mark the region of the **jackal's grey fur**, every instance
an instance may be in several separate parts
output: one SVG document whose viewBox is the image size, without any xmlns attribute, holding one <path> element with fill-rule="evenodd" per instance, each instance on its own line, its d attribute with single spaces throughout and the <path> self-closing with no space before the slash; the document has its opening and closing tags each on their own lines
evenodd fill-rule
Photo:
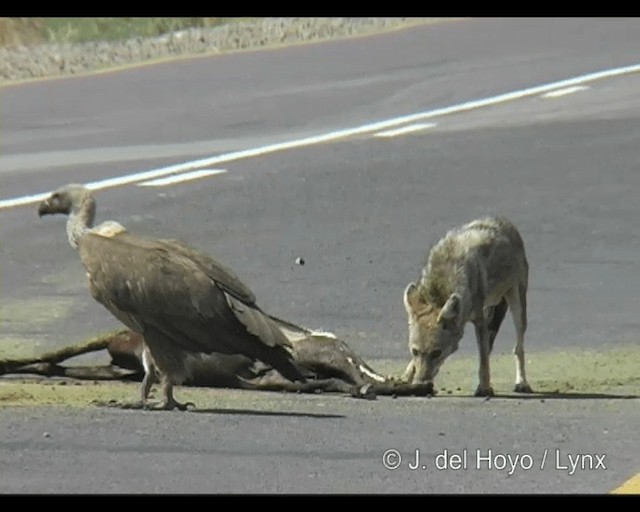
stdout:
<svg viewBox="0 0 640 512">
<path fill-rule="evenodd" d="M 404 302 L 409 321 L 409 349 L 413 357 L 404 374 L 404 379 L 414 382 L 432 382 L 445 359 L 457 349 L 466 324 L 470 322 L 474 324 L 480 358 L 479 381 L 475 396 L 493 396 L 490 379 L 489 356 L 497 333 L 508 307 L 511 311 L 517 335 L 514 352 L 516 361 L 516 377 L 515 392 L 532 392 L 525 375 L 524 336 L 527 326 L 527 310 L 526 301 L 529 268 L 522 237 L 513 223 L 505 217 L 485 217 L 451 230 L 431 249 L 419 283 L 409 283 L 404 293 Z"/>
</svg>

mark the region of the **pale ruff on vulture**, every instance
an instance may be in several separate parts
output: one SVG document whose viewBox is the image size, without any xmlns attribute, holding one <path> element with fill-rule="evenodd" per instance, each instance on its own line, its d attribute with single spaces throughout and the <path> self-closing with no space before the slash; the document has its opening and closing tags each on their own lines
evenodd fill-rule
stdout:
<svg viewBox="0 0 640 512">
<path fill-rule="evenodd" d="M 188 375 L 188 358 L 204 353 L 242 354 L 270 365 L 291 381 L 305 381 L 305 371 L 295 363 L 289 350 L 290 342 L 276 324 L 256 305 L 254 293 L 242 283 L 234 273 L 209 257 L 175 240 L 145 238 L 131 234 L 118 222 L 108 221 L 93 228 L 96 206 L 92 192 L 82 185 L 72 184 L 60 188 L 39 205 L 38 215 L 55 214 L 68 214 L 67 232 L 70 245 L 79 251 L 81 260 L 87 272 L 92 296 L 128 327 L 144 336 L 146 347 L 157 370 L 164 397 L 159 405 L 161 409 L 186 408 L 186 404 L 178 403 L 173 396 L 173 386 L 184 382 Z M 154 372 L 148 370 L 142 385 L 142 406 L 147 407 L 146 399 Z"/>
</svg>

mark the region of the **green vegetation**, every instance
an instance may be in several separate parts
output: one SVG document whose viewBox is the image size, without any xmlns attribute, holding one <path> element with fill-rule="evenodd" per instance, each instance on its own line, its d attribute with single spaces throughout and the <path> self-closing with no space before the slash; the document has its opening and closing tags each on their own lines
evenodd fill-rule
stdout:
<svg viewBox="0 0 640 512">
<path fill-rule="evenodd" d="M 535 391 L 545 395 L 532 395 L 541 399 L 550 394 L 567 398 L 593 395 L 640 396 L 640 375 L 638 368 L 640 348 L 636 345 L 607 348 L 602 350 L 582 349 L 553 350 L 528 354 L 528 378 Z M 98 382 L 49 379 L 15 378 L 0 380 L 0 406 L 55 405 L 74 407 L 95 407 L 94 401 L 107 402 L 111 400 L 135 401 L 139 395 L 139 384 L 128 382 Z M 200 408 L 215 407 L 244 407 L 266 409 L 282 407 L 284 403 L 294 407 L 310 403 L 315 404 L 334 398 L 338 395 L 303 395 L 229 389 L 194 388 L 179 386 L 175 395 L 182 401 L 194 401 Z M 436 382 L 439 397 L 456 396 L 471 396 L 477 383 L 477 357 L 452 357 L 442 367 Z M 495 355 L 492 359 L 492 384 L 497 395 L 522 396 L 512 392 L 514 373 L 513 355 L 504 353 Z M 396 360 L 375 360 L 370 362 L 375 369 L 385 373 L 398 374 L 404 369 L 403 364 Z"/>
<path fill-rule="evenodd" d="M 138 37 L 152 37 L 175 31 L 196 27 L 211 28 L 215 26 L 244 18 L 198 17 L 125 17 L 117 18 L 105 17 L 99 18 L 77 17 L 52 17 L 50 18 L 0 18 L 0 46 L 26 45 L 46 42 L 67 43 L 80 43 L 90 41 L 110 41 L 121 40 Z"/>
<path fill-rule="evenodd" d="M 582 349 L 573 347 L 561 350 L 532 351 L 526 355 L 527 377 L 534 391 L 543 393 L 576 394 L 590 394 L 606 393 L 640 395 L 640 345 L 621 345 L 597 349 L 586 348 Z M 461 357 L 454 354 L 442 366 L 435 382 L 439 395 L 471 395 L 475 389 L 478 379 L 478 357 Z M 491 373 L 493 389 L 497 395 L 511 394 L 515 376 L 515 365 L 513 355 L 505 352 L 493 354 L 491 358 Z M 400 374 L 404 369 L 397 367 L 397 362 L 381 361 L 373 367 L 384 373 Z"/>
<path fill-rule="evenodd" d="M 38 333 L 44 333 L 50 324 L 68 315 L 72 305 L 72 299 L 68 297 L 42 297 L 30 299 L 15 299 L 3 297 L 0 307 L 0 358 L 19 358 L 32 357 L 41 350 L 41 343 L 46 336 Z M 30 333 L 27 335 L 13 335 L 7 334 L 13 330 L 17 330 Z"/>
<path fill-rule="evenodd" d="M 106 41 L 121 40 L 136 37 L 151 37 L 194 27 L 203 27 L 210 28 L 225 22 L 226 18 L 172 18 L 168 17 L 136 18 L 44 18 L 47 38 L 50 42 L 77 43 L 102 40 Z"/>
</svg>

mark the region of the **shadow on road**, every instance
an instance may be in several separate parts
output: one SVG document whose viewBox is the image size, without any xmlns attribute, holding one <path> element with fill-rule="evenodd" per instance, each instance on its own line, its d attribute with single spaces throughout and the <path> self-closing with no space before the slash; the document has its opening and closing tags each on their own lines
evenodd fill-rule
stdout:
<svg viewBox="0 0 640 512">
<path fill-rule="evenodd" d="M 195 413 L 215 414 L 242 415 L 265 416 L 294 417 L 302 417 L 322 419 L 329 419 L 344 418 L 344 415 L 334 414 L 311 413 L 291 412 L 266 411 L 243 409 L 192 409 L 188 412 Z"/>
</svg>

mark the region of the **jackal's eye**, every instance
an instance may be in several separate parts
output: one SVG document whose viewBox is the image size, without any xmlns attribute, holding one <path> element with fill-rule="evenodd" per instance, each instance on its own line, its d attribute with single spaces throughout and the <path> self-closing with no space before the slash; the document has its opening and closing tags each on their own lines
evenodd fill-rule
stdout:
<svg viewBox="0 0 640 512">
<path fill-rule="evenodd" d="M 413 357 L 417 357 L 419 356 L 419 352 L 416 348 L 412 348 L 411 351 L 411 353 Z"/>
<path fill-rule="evenodd" d="M 431 351 L 429 354 L 430 359 L 434 360 L 439 358 L 441 355 L 442 351 L 438 349 Z"/>
</svg>

